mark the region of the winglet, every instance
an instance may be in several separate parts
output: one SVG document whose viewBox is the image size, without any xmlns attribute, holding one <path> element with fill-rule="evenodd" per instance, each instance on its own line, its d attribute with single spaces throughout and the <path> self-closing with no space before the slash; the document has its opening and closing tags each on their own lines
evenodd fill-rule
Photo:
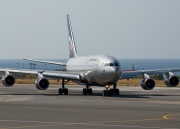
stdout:
<svg viewBox="0 0 180 129">
<path fill-rule="evenodd" d="M 77 53 L 74 39 L 72 29 L 69 15 L 67 15 L 67 23 L 69 35 L 68 40 L 69 38 L 69 46 L 70 54 L 70 58 L 77 57 Z"/>
</svg>

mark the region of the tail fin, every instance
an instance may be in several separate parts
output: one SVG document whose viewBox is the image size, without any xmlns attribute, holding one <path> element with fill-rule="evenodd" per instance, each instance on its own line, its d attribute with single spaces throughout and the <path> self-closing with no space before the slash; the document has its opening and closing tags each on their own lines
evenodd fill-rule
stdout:
<svg viewBox="0 0 180 129">
<path fill-rule="evenodd" d="M 67 22 L 69 34 L 69 38 L 68 36 L 69 40 L 69 46 L 70 54 L 70 58 L 77 57 L 77 53 L 74 39 L 71 25 L 70 20 L 70 18 L 68 14 L 67 16 Z"/>
</svg>

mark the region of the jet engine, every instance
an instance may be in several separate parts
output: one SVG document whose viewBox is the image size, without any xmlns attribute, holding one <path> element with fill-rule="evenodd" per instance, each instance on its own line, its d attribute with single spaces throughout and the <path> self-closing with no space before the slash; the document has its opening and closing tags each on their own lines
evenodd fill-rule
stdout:
<svg viewBox="0 0 180 129">
<path fill-rule="evenodd" d="M 179 78 L 176 76 L 172 74 L 174 73 L 169 72 L 169 75 L 165 74 L 167 75 L 163 74 L 164 81 L 167 87 L 176 87 L 179 83 Z"/>
<path fill-rule="evenodd" d="M 155 81 L 153 79 L 149 78 L 145 79 L 147 78 L 144 78 L 141 83 L 141 87 L 145 90 L 152 90 L 155 86 Z"/>
<path fill-rule="evenodd" d="M 48 79 L 44 78 L 38 78 L 37 80 L 36 78 L 35 84 L 36 88 L 40 90 L 45 90 L 49 87 L 49 83 Z"/>
<path fill-rule="evenodd" d="M 7 87 L 10 87 L 14 85 L 15 81 L 15 80 L 14 76 L 13 76 L 9 74 L 2 77 L 2 84 Z"/>
</svg>

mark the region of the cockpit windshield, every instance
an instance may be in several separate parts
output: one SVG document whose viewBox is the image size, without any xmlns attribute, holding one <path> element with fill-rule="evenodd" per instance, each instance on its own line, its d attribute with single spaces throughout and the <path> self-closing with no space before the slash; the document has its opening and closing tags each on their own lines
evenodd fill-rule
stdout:
<svg viewBox="0 0 180 129">
<path fill-rule="evenodd" d="M 112 63 L 111 61 L 111 63 L 107 63 L 103 66 L 118 66 L 120 65 L 116 62 Z"/>
<path fill-rule="evenodd" d="M 114 62 L 115 67 L 116 66 L 120 66 L 119 65 L 117 62 Z"/>
<path fill-rule="evenodd" d="M 114 63 L 109 63 L 109 66 L 114 66 Z"/>
</svg>

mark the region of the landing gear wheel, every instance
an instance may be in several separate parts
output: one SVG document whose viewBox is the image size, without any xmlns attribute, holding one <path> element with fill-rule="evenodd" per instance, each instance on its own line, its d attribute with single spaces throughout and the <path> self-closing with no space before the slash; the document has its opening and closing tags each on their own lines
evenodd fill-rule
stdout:
<svg viewBox="0 0 180 129">
<path fill-rule="evenodd" d="M 114 89 L 110 89 L 111 95 L 115 94 L 114 93 Z"/>
<path fill-rule="evenodd" d="M 68 95 L 68 90 L 69 89 L 65 88 L 65 82 L 66 84 L 69 80 L 66 82 L 64 81 L 66 80 L 62 79 L 62 88 L 59 88 L 59 95 L 62 95 L 64 92 L 64 95 Z"/>
<path fill-rule="evenodd" d="M 85 88 L 83 88 L 83 95 L 87 95 L 87 89 Z"/>
<path fill-rule="evenodd" d="M 59 88 L 59 95 L 62 95 L 64 92 L 64 95 L 68 95 L 68 89 L 66 87 L 64 90 L 61 88 Z"/>
<path fill-rule="evenodd" d="M 115 89 L 114 91 L 115 95 L 119 95 L 119 89 Z"/>
<path fill-rule="evenodd" d="M 92 95 L 92 89 L 90 87 L 87 91 L 89 95 Z"/>
<path fill-rule="evenodd" d="M 63 91 L 63 89 L 61 88 L 59 88 L 59 95 L 62 95 Z"/>
<path fill-rule="evenodd" d="M 119 89 L 110 89 L 111 95 L 119 95 L 120 92 Z"/>
<path fill-rule="evenodd" d="M 107 96 L 111 97 L 110 96 L 112 95 L 111 90 L 110 90 L 105 91 L 107 92 Z"/>
<path fill-rule="evenodd" d="M 68 89 L 66 87 L 64 90 L 64 95 L 68 95 Z"/>
</svg>

